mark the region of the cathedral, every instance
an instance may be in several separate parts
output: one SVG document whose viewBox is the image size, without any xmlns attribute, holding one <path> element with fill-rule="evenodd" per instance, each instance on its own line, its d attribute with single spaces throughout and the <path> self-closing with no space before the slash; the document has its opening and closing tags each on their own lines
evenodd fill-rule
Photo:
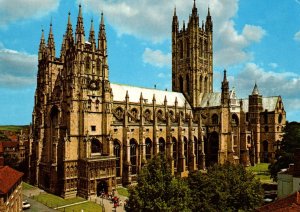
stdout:
<svg viewBox="0 0 300 212">
<path fill-rule="evenodd" d="M 172 91 L 145 88 L 111 83 L 109 77 L 109 68 L 107 50 L 107 41 L 103 13 L 101 17 L 98 35 L 95 34 L 94 25 L 92 20 L 87 40 L 85 33 L 81 5 L 79 9 L 75 33 L 69 15 L 59 57 L 57 55 L 51 23 L 47 43 L 42 32 L 38 55 L 37 85 L 32 118 L 33 136 L 32 153 L 30 167 L 30 179 L 32 183 L 49 192 L 68 198 L 78 196 L 87 197 L 110 191 L 118 185 L 127 185 L 136 181 L 137 175 L 148 160 L 158 154 L 165 154 L 175 176 L 185 177 L 191 172 L 205 169 L 211 164 L 229 162 L 246 166 L 272 161 L 281 139 L 286 121 L 286 113 L 280 96 L 263 97 L 256 84 L 247 98 L 238 98 L 234 89 L 230 90 L 225 69 L 220 92 L 213 92 L 213 23 L 209 9 L 205 21 L 200 22 L 197 7 L 194 3 L 188 22 L 180 28 L 175 8 L 172 23 Z"/>
</svg>

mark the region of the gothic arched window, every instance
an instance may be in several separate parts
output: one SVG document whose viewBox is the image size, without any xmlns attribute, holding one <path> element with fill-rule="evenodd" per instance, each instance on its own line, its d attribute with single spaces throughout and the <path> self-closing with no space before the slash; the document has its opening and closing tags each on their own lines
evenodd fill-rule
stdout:
<svg viewBox="0 0 300 212">
<path fill-rule="evenodd" d="M 212 117 L 212 124 L 215 125 L 219 123 L 218 116 L 217 114 L 213 114 Z"/>
<path fill-rule="evenodd" d="M 97 59 L 96 68 L 96 74 L 99 76 L 101 76 L 101 62 L 99 58 Z"/>
<path fill-rule="evenodd" d="M 187 73 L 186 78 L 186 83 L 187 93 L 190 94 L 190 86 L 189 77 Z"/>
<path fill-rule="evenodd" d="M 85 65 L 86 73 L 90 73 L 91 64 L 91 60 L 89 56 L 86 57 Z"/>
<path fill-rule="evenodd" d="M 179 83 L 180 87 L 179 85 L 180 89 L 180 92 L 184 93 L 183 92 L 183 78 L 181 75 L 179 79 Z"/>
</svg>

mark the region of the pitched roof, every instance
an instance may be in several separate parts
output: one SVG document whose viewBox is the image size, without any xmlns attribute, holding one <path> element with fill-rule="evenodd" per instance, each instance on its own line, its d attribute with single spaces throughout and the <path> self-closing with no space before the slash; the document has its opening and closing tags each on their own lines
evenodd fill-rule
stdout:
<svg viewBox="0 0 300 212">
<path fill-rule="evenodd" d="M 5 194 L 20 180 L 23 175 L 24 174 L 20 172 L 13 169 L 8 166 L 3 166 L 5 167 L 0 167 L 0 194 Z"/>
<path fill-rule="evenodd" d="M 139 103 L 140 101 L 140 96 L 142 92 L 142 94 L 144 101 L 146 98 L 148 103 L 152 103 L 153 95 L 155 95 L 156 103 L 158 105 L 164 105 L 165 96 L 167 99 L 167 105 L 170 106 L 174 106 L 175 104 L 175 99 L 177 98 L 179 108 L 180 107 L 184 107 L 186 101 L 186 103 L 188 108 L 190 108 L 189 104 L 186 100 L 183 94 L 178 92 L 167 91 L 154 89 L 144 88 L 126 85 L 117 84 L 111 83 L 111 86 L 113 94 L 113 100 L 116 101 L 125 101 L 126 92 L 128 92 L 129 100 L 129 102 Z"/>
<path fill-rule="evenodd" d="M 262 100 L 263 110 L 267 110 L 269 112 L 275 111 L 277 102 L 279 97 L 280 96 L 274 96 L 270 97 L 263 97 Z M 242 99 L 243 105 L 243 110 L 244 112 L 248 112 L 249 103 L 249 99 Z"/>
<path fill-rule="evenodd" d="M 293 212 L 300 211 L 300 195 L 299 191 L 296 192 L 284 198 L 277 200 L 274 202 L 263 206 L 257 209 L 256 210 L 256 211 L 263 212 L 270 212 L 268 211 L 277 212 Z"/>
<path fill-rule="evenodd" d="M 216 93 L 204 93 L 202 99 L 200 106 L 201 107 L 211 107 L 220 106 L 221 104 L 221 93 L 220 93 L 214 92 Z"/>
</svg>

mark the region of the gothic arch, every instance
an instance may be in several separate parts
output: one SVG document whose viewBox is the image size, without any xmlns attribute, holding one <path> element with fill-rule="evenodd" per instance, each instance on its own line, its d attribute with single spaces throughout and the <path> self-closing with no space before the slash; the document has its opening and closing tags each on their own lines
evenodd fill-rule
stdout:
<svg viewBox="0 0 300 212">
<path fill-rule="evenodd" d="M 98 58 L 96 64 L 96 72 L 97 76 L 101 76 L 102 75 L 101 72 L 101 62 L 100 58 Z"/>
<path fill-rule="evenodd" d="M 92 73 L 90 72 L 91 68 L 91 58 L 88 56 L 86 56 L 85 63 L 85 72 L 88 74 Z"/>
<path fill-rule="evenodd" d="M 269 152 L 268 148 L 268 144 L 269 144 L 267 140 L 265 140 L 264 142 L 263 140 L 262 147 L 263 147 L 262 150 L 263 148 L 262 154 L 263 158 L 262 159 L 264 163 L 268 163 L 269 162 L 268 159 L 268 150 Z"/>
<path fill-rule="evenodd" d="M 215 164 L 213 163 L 218 163 L 219 144 L 219 134 L 215 131 L 211 133 L 209 133 L 208 138 L 205 138 L 204 140 L 206 159 L 206 164 L 209 166 Z"/>
<path fill-rule="evenodd" d="M 204 93 L 208 93 L 208 80 L 207 76 L 205 76 L 204 81 L 204 86 L 203 84 L 204 88 Z"/>
<path fill-rule="evenodd" d="M 188 141 L 187 137 L 184 136 L 183 140 L 184 144 L 183 142 L 184 147 L 183 145 L 184 150 L 185 162 L 186 167 L 188 164 Z"/>
<path fill-rule="evenodd" d="M 130 156 L 131 168 L 132 174 L 137 174 L 137 167 L 138 151 L 138 145 L 137 141 L 133 138 L 131 139 L 130 140 Z"/>
<path fill-rule="evenodd" d="M 239 119 L 237 115 L 238 114 L 233 113 L 235 114 L 232 114 L 232 125 L 234 126 L 238 126 L 239 124 Z"/>
<path fill-rule="evenodd" d="M 178 143 L 176 138 L 174 137 L 172 137 L 173 150 L 172 157 L 173 155 L 174 164 L 174 168 L 177 168 L 178 156 Z"/>
<path fill-rule="evenodd" d="M 121 154 L 120 156 L 121 150 L 121 144 L 120 146 L 121 142 L 117 139 L 114 139 L 114 154 L 116 158 L 116 177 L 120 177 L 121 175 Z"/>
<path fill-rule="evenodd" d="M 160 137 L 159 140 L 159 152 L 163 154 L 165 153 L 166 149 L 166 143 L 164 138 Z"/>
<path fill-rule="evenodd" d="M 219 118 L 217 114 L 216 113 L 212 115 L 212 124 L 215 125 L 219 124 Z"/>
<path fill-rule="evenodd" d="M 91 153 L 94 154 L 98 154 L 102 155 L 103 151 L 103 145 L 98 139 L 94 138 L 92 138 L 91 143 Z"/>
<path fill-rule="evenodd" d="M 182 76 L 180 76 L 179 79 L 179 88 L 181 93 L 183 93 L 184 89 L 184 80 Z"/>
<path fill-rule="evenodd" d="M 200 93 L 204 92 L 203 91 L 203 78 L 201 74 L 200 79 Z"/>
<path fill-rule="evenodd" d="M 186 90 L 188 94 L 189 96 L 190 94 L 190 81 L 188 73 L 186 76 Z"/>
<path fill-rule="evenodd" d="M 146 160 L 148 160 L 152 158 L 153 147 L 153 143 L 151 139 L 149 137 L 145 139 L 146 150 L 145 154 L 146 156 Z"/>
</svg>

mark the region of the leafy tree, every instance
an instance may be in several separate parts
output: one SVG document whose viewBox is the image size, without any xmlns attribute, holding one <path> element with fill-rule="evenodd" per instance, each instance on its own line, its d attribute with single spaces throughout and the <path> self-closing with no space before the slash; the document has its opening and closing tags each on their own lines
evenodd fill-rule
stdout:
<svg viewBox="0 0 300 212">
<path fill-rule="evenodd" d="M 277 178 L 277 174 L 281 169 L 288 168 L 289 164 L 294 162 L 294 153 L 297 148 L 300 148 L 300 123 L 294 122 L 287 122 L 284 132 L 283 138 L 280 144 L 280 148 L 276 153 L 276 158 L 275 162 L 270 165 L 269 168 L 271 174 L 271 178 L 273 178 L 276 182 Z"/>
<path fill-rule="evenodd" d="M 245 170 L 244 166 L 227 163 L 223 165 L 216 164 L 208 169 L 207 174 L 202 174 L 199 172 L 191 174 L 190 175 L 188 180 L 191 191 L 192 202 L 191 207 L 193 211 L 236 211 L 243 210 L 248 211 L 253 209 L 261 204 L 263 197 L 263 191 L 259 180 L 255 179 L 254 174 Z"/>
<path fill-rule="evenodd" d="M 187 182 L 179 178 L 172 176 L 171 170 L 169 166 L 165 157 L 161 155 L 153 158 L 146 166 L 142 168 L 141 172 L 138 176 L 137 181 L 137 185 L 133 186 L 129 188 L 129 199 L 126 210 L 131 211 L 189 211 L 190 195 L 190 190 L 188 186 Z"/>
</svg>

